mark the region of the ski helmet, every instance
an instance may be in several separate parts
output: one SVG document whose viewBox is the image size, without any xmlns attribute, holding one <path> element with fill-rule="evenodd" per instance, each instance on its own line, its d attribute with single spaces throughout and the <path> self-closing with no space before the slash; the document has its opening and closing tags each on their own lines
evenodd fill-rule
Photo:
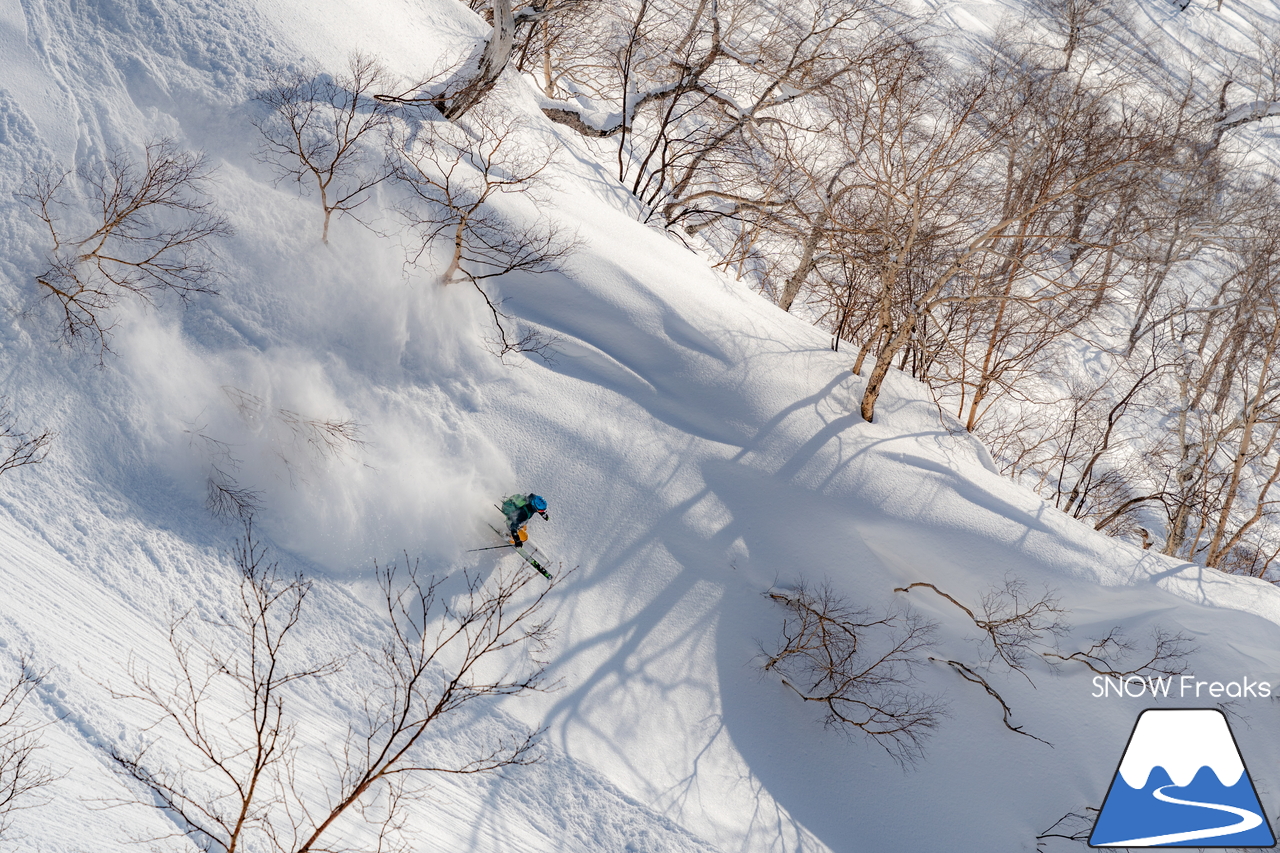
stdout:
<svg viewBox="0 0 1280 853">
<path fill-rule="evenodd" d="M 531 497 L 530 502 L 535 510 L 541 512 L 546 510 L 547 506 L 546 500 L 542 497 L 536 494 Z"/>
</svg>

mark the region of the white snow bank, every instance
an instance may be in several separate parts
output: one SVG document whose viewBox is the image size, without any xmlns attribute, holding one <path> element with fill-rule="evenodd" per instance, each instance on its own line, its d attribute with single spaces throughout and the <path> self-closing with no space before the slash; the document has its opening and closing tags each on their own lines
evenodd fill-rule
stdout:
<svg viewBox="0 0 1280 853">
<path fill-rule="evenodd" d="M 1280 678 L 1280 599 L 1268 585 L 1183 565 L 1092 532 L 996 474 L 971 437 L 948 430 L 915 382 L 892 375 L 872 426 L 855 413 L 861 382 L 820 334 L 708 268 L 674 241 L 633 221 L 626 195 L 568 130 L 529 120 L 563 145 L 548 213 L 578 232 L 585 245 L 562 276 L 512 277 L 494 290 L 513 318 L 554 338 L 549 362 L 525 358 L 506 368 L 484 348 L 485 311 L 474 292 L 403 268 L 401 246 L 342 219 L 327 250 L 318 243 L 319 209 L 252 160 L 251 91 L 267 63 L 339 65 L 351 49 L 375 50 L 406 79 L 470 49 L 485 25 L 450 0 L 343 3 L 2 0 L 0 13 L 0 297 L 13 309 L 0 324 L 1 388 L 25 421 L 60 433 L 50 462 L 0 478 L 0 656 L 31 650 L 53 671 L 37 712 L 50 723 L 44 760 L 69 774 L 50 791 L 53 804 L 19 814 L 18 830 L 40 850 L 126 850 L 129 839 L 174 829 L 149 806 L 99 810 L 98 801 L 125 795 L 102 749 L 138 737 L 138 712 L 106 694 L 131 654 L 165 667 L 164 626 L 173 607 L 217 608 L 235 586 L 224 552 L 234 531 L 203 508 L 213 468 L 260 498 L 260 523 L 287 566 L 321 578 L 311 643 L 318 654 L 376 642 L 375 619 L 363 602 L 371 563 L 407 551 L 441 570 L 514 558 L 465 552 L 491 542 L 483 523 L 503 493 L 535 489 L 551 501 L 551 521 L 530 528 L 541 548 L 578 571 L 555 601 L 561 631 L 551 659 L 561 691 L 493 709 L 476 726 L 547 725 L 548 764 L 503 780 L 443 782 L 414 821 L 437 845 L 476 850 L 1019 850 L 1064 813 L 1100 803 L 1141 700 L 1095 698 L 1087 669 L 990 674 L 1018 723 L 1054 747 L 1005 729 L 996 701 L 941 662 L 926 666 L 922 688 L 947 696 L 951 708 L 920 766 L 906 774 L 863 739 L 822 728 L 821 714 L 752 664 L 779 629 L 780 611 L 761 594 L 776 584 L 823 579 L 872 608 L 907 602 L 939 623 L 939 658 L 974 660 L 973 624 L 941 598 L 892 590 L 925 580 L 972 604 L 1007 575 L 1056 589 L 1072 615 L 1075 649 L 1119 623 L 1138 641 L 1157 625 L 1195 638 L 1197 673 Z M 160 134 L 206 150 L 219 167 L 215 195 L 239 234 L 222 247 L 223 293 L 189 305 L 121 306 L 106 366 L 54 345 L 51 318 L 33 285 L 45 239 L 10 194 L 40 165 L 140 146 Z M 1280 750 L 1261 725 L 1237 728 L 1266 804 Z M 309 731 L 340 732 L 347 721 L 341 695 L 318 693 L 307 707 Z M 323 445 L 314 424 L 358 424 L 360 444 Z M 381 230 L 395 228 L 385 195 L 368 205 Z M 1233 713 L 1263 723 L 1268 707 L 1240 702 Z M 507 93 L 512 109 L 530 109 L 534 97 Z M 462 749 L 461 728 L 441 748 Z"/>
</svg>

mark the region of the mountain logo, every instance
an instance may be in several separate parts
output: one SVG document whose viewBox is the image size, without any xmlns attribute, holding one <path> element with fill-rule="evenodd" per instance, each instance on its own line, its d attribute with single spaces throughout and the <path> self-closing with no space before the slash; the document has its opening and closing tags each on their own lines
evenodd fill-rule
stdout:
<svg viewBox="0 0 1280 853">
<path fill-rule="evenodd" d="M 1141 713 L 1128 742 L 1088 842 L 1090 847 L 1219 847 L 1242 848 L 1275 847 L 1276 841 L 1224 714 L 1218 709 L 1148 709 Z"/>
</svg>

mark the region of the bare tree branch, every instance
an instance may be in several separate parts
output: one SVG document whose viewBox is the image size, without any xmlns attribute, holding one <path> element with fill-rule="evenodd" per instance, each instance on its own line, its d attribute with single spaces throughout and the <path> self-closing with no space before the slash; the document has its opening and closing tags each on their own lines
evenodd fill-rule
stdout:
<svg viewBox="0 0 1280 853">
<path fill-rule="evenodd" d="M 46 431 L 34 434 L 21 431 L 17 426 L 17 418 L 9 407 L 7 398 L 0 397 L 0 475 L 25 465 L 38 464 L 46 459 L 55 436 L 52 432 Z"/>
<path fill-rule="evenodd" d="M 40 747 L 35 735 L 42 726 L 27 719 L 22 708 L 48 673 L 36 671 L 26 656 L 18 658 L 18 676 L 0 690 L 0 840 L 11 827 L 13 813 L 18 810 L 40 806 L 42 802 L 34 793 L 60 778 L 38 761 L 36 754 Z"/>
<path fill-rule="evenodd" d="M 251 517 L 234 555 L 242 576 L 236 614 L 214 621 L 217 638 L 194 640 L 189 611 L 172 619 L 169 636 L 176 669 L 170 678 L 130 661 L 131 690 L 112 690 L 113 696 L 148 709 L 152 718 L 138 747 L 108 749 L 120 773 L 147 793 L 138 799 L 168 811 L 183 835 L 205 850 L 328 853 L 351 820 L 363 821 L 376 831 L 379 849 L 401 849 L 395 841 L 414 803 L 426 794 L 422 780 L 432 774 L 482 774 L 536 762 L 539 731 L 492 739 L 451 763 L 435 757 L 429 740 L 441 721 L 483 700 L 547 689 L 544 655 L 553 633 L 541 610 L 558 580 L 547 585 L 532 571 L 500 569 L 486 580 L 476 576 L 434 577 L 421 572 L 416 561 L 376 570 L 384 593 L 386 639 L 379 648 L 356 651 L 364 673 L 353 686 L 358 719 L 339 748 L 320 749 L 302 723 L 296 691 L 302 682 L 329 682 L 346 666 L 347 658 L 316 659 L 300 645 L 312 583 L 300 576 L 286 577 L 255 537 Z M 303 750 L 328 752 L 329 767 L 298 760 Z"/>
<path fill-rule="evenodd" d="M 373 58 L 356 52 L 350 56 L 346 74 L 335 77 L 315 72 L 286 74 L 279 71 L 273 72 L 270 86 L 254 97 L 271 111 L 254 123 L 263 136 L 257 158 L 273 167 L 281 179 L 293 180 L 302 191 L 317 190 L 323 213 L 322 240 L 327 245 L 332 213 L 351 215 L 367 199 L 369 191 L 391 175 L 391 166 L 380 153 L 391 122 L 389 108 L 371 93 L 391 86 L 391 76 Z"/>
<path fill-rule="evenodd" d="M 148 301 L 161 293 L 172 293 L 185 300 L 196 294 L 213 293 L 217 274 L 211 260 L 211 241 L 232 234 L 230 224 L 215 210 L 205 191 L 211 172 L 203 156 L 180 150 L 173 140 L 163 139 L 146 144 L 144 162 L 140 165 L 118 150 L 73 172 L 49 171 L 33 176 L 29 190 L 19 194 L 45 226 L 52 241 L 48 269 L 35 279 L 61 309 L 61 332 L 66 341 L 83 341 L 105 353 L 111 324 L 110 309 L 125 296 L 136 296 Z"/>
<path fill-rule="evenodd" d="M 499 355 L 514 351 L 538 351 L 547 345 L 541 334 L 512 335 L 509 319 L 481 282 L 516 272 L 535 274 L 558 271 L 578 246 L 577 234 L 568 234 L 556 222 L 546 219 L 519 226 L 495 204 L 503 196 L 536 191 L 554 153 L 549 147 L 531 147 L 522 140 L 519 123 L 500 113 L 488 109 L 471 111 L 466 128 L 435 122 L 425 122 L 414 137 L 400 136 L 393 143 L 399 155 L 396 178 L 411 191 L 410 202 L 401 206 L 401 213 L 418 243 L 409 256 L 411 264 L 429 263 L 436 248 L 443 248 L 448 259 L 441 282 L 469 281 L 484 300 L 493 318 Z"/>
<path fill-rule="evenodd" d="M 930 658 L 930 660 L 938 660 L 950 666 L 966 680 L 980 686 L 999 703 L 1002 709 L 1002 721 L 1006 728 L 1012 732 L 1038 741 L 1052 747 L 1051 743 L 1024 730 L 1021 726 L 1017 726 L 1012 723 L 1012 709 L 999 693 L 994 689 L 986 678 L 968 665 L 952 660 L 944 660 L 936 658 Z"/>
<path fill-rule="evenodd" d="M 1092 641 L 1088 648 L 1065 655 L 1052 651 L 1041 652 L 1046 658 L 1079 662 L 1097 674 L 1117 678 L 1133 676 L 1179 676 L 1188 669 L 1186 659 L 1194 649 L 1193 639 L 1180 632 L 1172 634 L 1161 628 L 1154 629 L 1149 651 L 1142 651 L 1128 638 L 1119 626 L 1115 626 L 1103 637 Z M 1140 655 L 1137 663 L 1121 664 L 1135 654 Z"/>
<path fill-rule="evenodd" d="M 855 608 L 826 584 L 812 591 L 802 584 L 793 590 L 769 592 L 768 597 L 787 609 L 780 640 L 773 651 L 763 651 L 763 671 L 777 671 L 785 685 L 804 700 L 825 704 L 828 725 L 847 730 L 861 730 L 902 765 L 920 759 L 928 732 L 936 726 L 945 710 L 941 700 L 916 692 L 914 670 L 921 662 L 920 654 L 932 645 L 934 626 L 909 611 L 892 612 L 876 618 L 869 610 Z"/>
<path fill-rule="evenodd" d="M 284 576 L 276 563 L 267 561 L 265 548 L 255 537 L 251 517 L 244 520 L 244 536 L 233 553 L 241 575 L 237 613 L 214 624 L 228 642 L 192 640 L 189 627 L 190 612 L 174 617 L 168 635 L 177 670 L 174 679 L 159 677 L 133 660 L 129 664 L 133 691 L 111 690 L 114 698 L 135 702 L 155 715 L 150 739 L 137 748 L 110 747 L 109 752 L 121 774 L 139 784 L 167 810 L 178 817 L 183 833 L 205 849 L 229 853 L 268 842 L 276 850 L 277 813 L 291 775 L 297 734 L 287 687 L 297 681 L 326 678 L 341 669 L 342 660 L 301 661 L 294 640 L 312 584 L 303 578 Z M 179 749 L 182 756 L 177 762 L 154 755 L 162 745 Z M 218 701 L 223 690 L 236 697 L 230 709 Z"/>
</svg>

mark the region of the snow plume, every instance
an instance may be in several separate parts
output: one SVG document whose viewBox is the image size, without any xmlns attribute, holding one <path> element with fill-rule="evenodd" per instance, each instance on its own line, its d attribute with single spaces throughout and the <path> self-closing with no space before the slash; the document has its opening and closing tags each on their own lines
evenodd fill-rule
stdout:
<svg viewBox="0 0 1280 853">
<path fill-rule="evenodd" d="M 461 416 L 474 402 L 466 383 L 439 375 L 436 382 L 375 384 L 359 369 L 360 353 L 318 352 L 282 342 L 259 349 L 207 350 L 184 334 L 177 324 L 154 314 L 138 314 L 121 327 L 117 342 L 120 366 L 147 404 L 141 430 L 156 449 L 163 474 L 173 479 L 179 490 L 229 521 L 251 512 L 278 543 L 338 574 L 364 571 L 372 558 L 388 558 L 403 550 L 446 561 L 473 544 L 489 505 L 510 481 L 505 456 Z M 398 343 L 402 361 L 410 361 L 414 334 Z M 433 331 L 427 322 L 414 335 L 430 339 Z M 453 295 L 442 295 L 438 307 L 447 307 Z"/>
</svg>

